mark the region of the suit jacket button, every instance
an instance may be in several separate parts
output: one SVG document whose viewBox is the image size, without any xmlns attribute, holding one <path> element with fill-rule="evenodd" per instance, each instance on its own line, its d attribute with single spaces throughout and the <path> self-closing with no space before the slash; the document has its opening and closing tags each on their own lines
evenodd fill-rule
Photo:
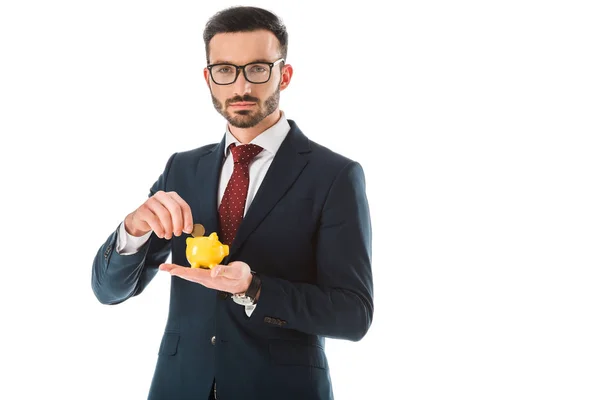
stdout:
<svg viewBox="0 0 600 400">
<path fill-rule="evenodd" d="M 108 245 L 104 253 L 104 258 L 107 259 L 110 254 L 112 250 L 112 244 L 110 245 Z"/>
<path fill-rule="evenodd" d="M 216 343 L 216 336 L 212 336 L 211 340 L 211 344 L 214 346 Z"/>
</svg>

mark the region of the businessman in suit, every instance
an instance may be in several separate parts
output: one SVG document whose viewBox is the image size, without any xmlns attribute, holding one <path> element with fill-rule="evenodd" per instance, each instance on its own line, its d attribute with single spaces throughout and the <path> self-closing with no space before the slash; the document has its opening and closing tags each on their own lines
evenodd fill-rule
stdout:
<svg viewBox="0 0 600 400">
<path fill-rule="evenodd" d="M 287 31 L 279 18 L 267 10 L 251 7 L 233 7 L 215 14 L 206 24 L 204 35 L 208 63 L 203 73 L 217 110 L 228 121 L 221 142 L 170 155 L 162 173 L 151 187 L 148 199 L 122 222 L 99 249 L 92 267 L 92 288 L 100 303 L 115 305 L 142 293 L 159 270 L 172 274 L 169 313 L 148 398 L 152 400 L 221 399 L 333 399 L 333 392 L 324 345 L 325 337 L 358 341 L 368 332 L 373 316 L 373 284 L 371 268 L 371 225 L 363 171 L 359 163 L 334 152 L 308 139 L 296 123 L 279 110 L 279 94 L 289 85 L 294 71 L 285 61 L 287 53 Z M 203 224 L 207 234 L 217 232 L 220 240 L 231 247 L 228 256 L 214 269 L 190 268 L 184 251 L 194 223 Z M 171 253 L 173 264 L 164 264 Z"/>
</svg>

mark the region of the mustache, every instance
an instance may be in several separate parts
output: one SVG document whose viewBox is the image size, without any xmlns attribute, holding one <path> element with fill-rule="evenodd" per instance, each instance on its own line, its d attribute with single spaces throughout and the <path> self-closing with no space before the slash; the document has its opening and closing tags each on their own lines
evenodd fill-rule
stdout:
<svg viewBox="0 0 600 400">
<path fill-rule="evenodd" d="M 260 99 L 252 97 L 248 95 L 244 95 L 246 96 L 238 96 L 231 98 L 227 100 L 226 101 L 225 105 L 228 106 L 232 103 L 243 102 L 251 102 L 258 103 Z"/>
</svg>

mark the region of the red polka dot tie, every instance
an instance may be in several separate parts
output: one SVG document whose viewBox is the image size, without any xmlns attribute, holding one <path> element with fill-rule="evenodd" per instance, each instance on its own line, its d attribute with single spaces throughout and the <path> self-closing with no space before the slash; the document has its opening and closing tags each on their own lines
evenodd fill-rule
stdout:
<svg viewBox="0 0 600 400">
<path fill-rule="evenodd" d="M 249 144 L 237 146 L 233 142 L 229 147 L 233 157 L 234 163 L 234 169 L 225 191 L 219 208 L 219 212 L 221 235 L 221 242 L 228 245 L 232 243 L 243 218 L 249 183 L 249 164 L 264 148 L 253 144 Z"/>
</svg>

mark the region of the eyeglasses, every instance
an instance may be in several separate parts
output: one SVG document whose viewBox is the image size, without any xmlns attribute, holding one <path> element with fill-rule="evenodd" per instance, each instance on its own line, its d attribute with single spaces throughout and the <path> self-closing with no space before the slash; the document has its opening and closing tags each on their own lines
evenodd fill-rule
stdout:
<svg viewBox="0 0 600 400">
<path fill-rule="evenodd" d="M 214 83 L 218 85 L 228 85 L 233 83 L 237 80 L 240 70 L 242 70 L 245 78 L 249 83 L 259 84 L 266 83 L 270 79 L 273 66 L 285 60 L 281 58 L 271 63 L 265 62 L 253 62 L 240 66 L 228 63 L 220 63 L 208 65 L 207 67 L 210 72 L 211 77 Z"/>
</svg>

